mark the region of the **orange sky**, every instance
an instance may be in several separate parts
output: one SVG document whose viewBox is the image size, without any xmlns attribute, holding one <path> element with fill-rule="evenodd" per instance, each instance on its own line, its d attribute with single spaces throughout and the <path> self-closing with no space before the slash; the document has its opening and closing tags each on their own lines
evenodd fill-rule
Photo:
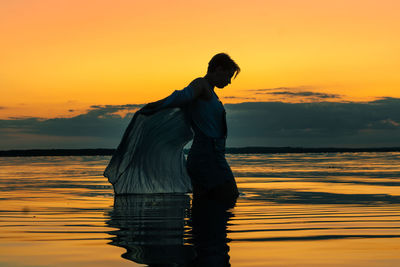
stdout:
<svg viewBox="0 0 400 267">
<path fill-rule="evenodd" d="M 210 58 L 218 52 L 227 52 L 241 67 L 242 71 L 229 87 L 218 92 L 221 96 L 250 97 L 254 96 L 248 89 L 287 87 L 303 88 L 308 91 L 346 95 L 348 99 L 359 100 L 383 96 L 400 97 L 400 49 L 400 0 L 353 0 L 322 1 L 318 0 L 242 1 L 201 1 L 181 0 L 158 1 L 154 0 L 136 1 L 17 0 L 0 2 L 0 91 L 0 119 L 14 116 L 37 116 L 46 118 L 79 114 L 92 105 L 145 103 L 163 98 L 174 90 L 183 88 L 194 78 L 204 75 Z M 225 98 L 224 103 L 242 101 Z"/>
</svg>

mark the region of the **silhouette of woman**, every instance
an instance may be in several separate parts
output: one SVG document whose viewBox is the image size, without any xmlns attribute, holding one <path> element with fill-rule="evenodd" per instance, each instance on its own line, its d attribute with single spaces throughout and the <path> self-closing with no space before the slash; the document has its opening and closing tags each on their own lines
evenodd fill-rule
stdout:
<svg viewBox="0 0 400 267">
<path fill-rule="evenodd" d="M 216 86 L 221 89 L 231 83 L 232 76 L 236 77 L 240 70 L 239 66 L 225 53 L 219 53 L 212 57 L 208 65 L 207 74 L 203 77 L 196 78 L 186 87 L 181 90 L 176 90 L 168 97 L 146 105 L 136 113 L 128 126 L 118 147 L 104 173 L 113 185 L 116 194 L 137 193 L 176 193 L 189 192 L 193 189 L 194 198 L 213 198 L 230 202 L 235 201 L 238 195 L 238 191 L 234 177 L 225 157 L 225 143 L 227 135 L 226 114 L 224 107 L 214 90 Z M 183 153 L 183 148 L 193 137 L 193 141 L 186 160 Z"/>
</svg>

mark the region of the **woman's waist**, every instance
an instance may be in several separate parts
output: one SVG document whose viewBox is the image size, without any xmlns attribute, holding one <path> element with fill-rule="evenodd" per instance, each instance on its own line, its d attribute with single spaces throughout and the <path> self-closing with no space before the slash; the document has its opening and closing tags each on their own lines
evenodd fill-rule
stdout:
<svg viewBox="0 0 400 267">
<path fill-rule="evenodd" d="M 192 145 L 190 151 L 193 153 L 225 153 L 226 139 L 227 138 L 214 138 L 206 136 L 203 134 L 199 135 L 195 134 Z"/>
<path fill-rule="evenodd" d="M 193 129 L 194 133 L 194 135 L 200 138 L 202 137 L 207 138 L 216 138 L 214 139 L 226 138 L 226 136 L 222 128 L 223 127 L 215 127 L 218 125 L 210 124 L 204 124 L 198 121 L 192 120 L 192 124 L 191 125 Z"/>
</svg>

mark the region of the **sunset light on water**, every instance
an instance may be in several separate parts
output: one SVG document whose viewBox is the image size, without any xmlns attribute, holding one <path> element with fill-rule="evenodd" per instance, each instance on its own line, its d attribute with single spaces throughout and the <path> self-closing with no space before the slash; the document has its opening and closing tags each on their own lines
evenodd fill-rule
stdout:
<svg viewBox="0 0 400 267">
<path fill-rule="evenodd" d="M 399 160 L 399 153 L 339 153 L 321 154 L 229 155 L 228 159 L 236 176 L 241 194 L 236 207 L 226 213 L 210 213 L 208 219 L 221 220 L 222 228 L 226 230 L 231 266 L 395 266 L 399 263 L 400 205 L 399 166 L 392 163 Z M 169 258 L 155 248 L 160 244 L 172 244 L 168 251 L 170 260 L 182 261 L 193 256 L 192 232 L 193 222 L 189 211 L 191 195 L 138 195 L 125 199 L 114 198 L 111 186 L 101 174 L 109 156 L 73 156 L 69 157 L 21 157 L 0 159 L 1 216 L 0 227 L 1 240 L 0 266 L 136 266 Z"/>
</svg>

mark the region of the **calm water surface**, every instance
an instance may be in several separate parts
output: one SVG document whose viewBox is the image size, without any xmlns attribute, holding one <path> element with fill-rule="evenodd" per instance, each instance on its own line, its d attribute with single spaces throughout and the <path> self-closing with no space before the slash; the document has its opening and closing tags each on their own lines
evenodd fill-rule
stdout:
<svg viewBox="0 0 400 267">
<path fill-rule="evenodd" d="M 234 208 L 227 211 L 214 203 L 194 204 L 190 195 L 138 195 L 114 198 L 112 188 L 102 174 L 111 156 L 31 157 L 0 158 L 0 266 L 182 266 L 197 257 L 203 266 L 219 266 L 220 262 L 228 260 L 235 266 L 400 266 L 400 153 L 315 153 L 303 154 L 226 155 L 237 179 L 239 189 L 243 193 Z"/>
</svg>

